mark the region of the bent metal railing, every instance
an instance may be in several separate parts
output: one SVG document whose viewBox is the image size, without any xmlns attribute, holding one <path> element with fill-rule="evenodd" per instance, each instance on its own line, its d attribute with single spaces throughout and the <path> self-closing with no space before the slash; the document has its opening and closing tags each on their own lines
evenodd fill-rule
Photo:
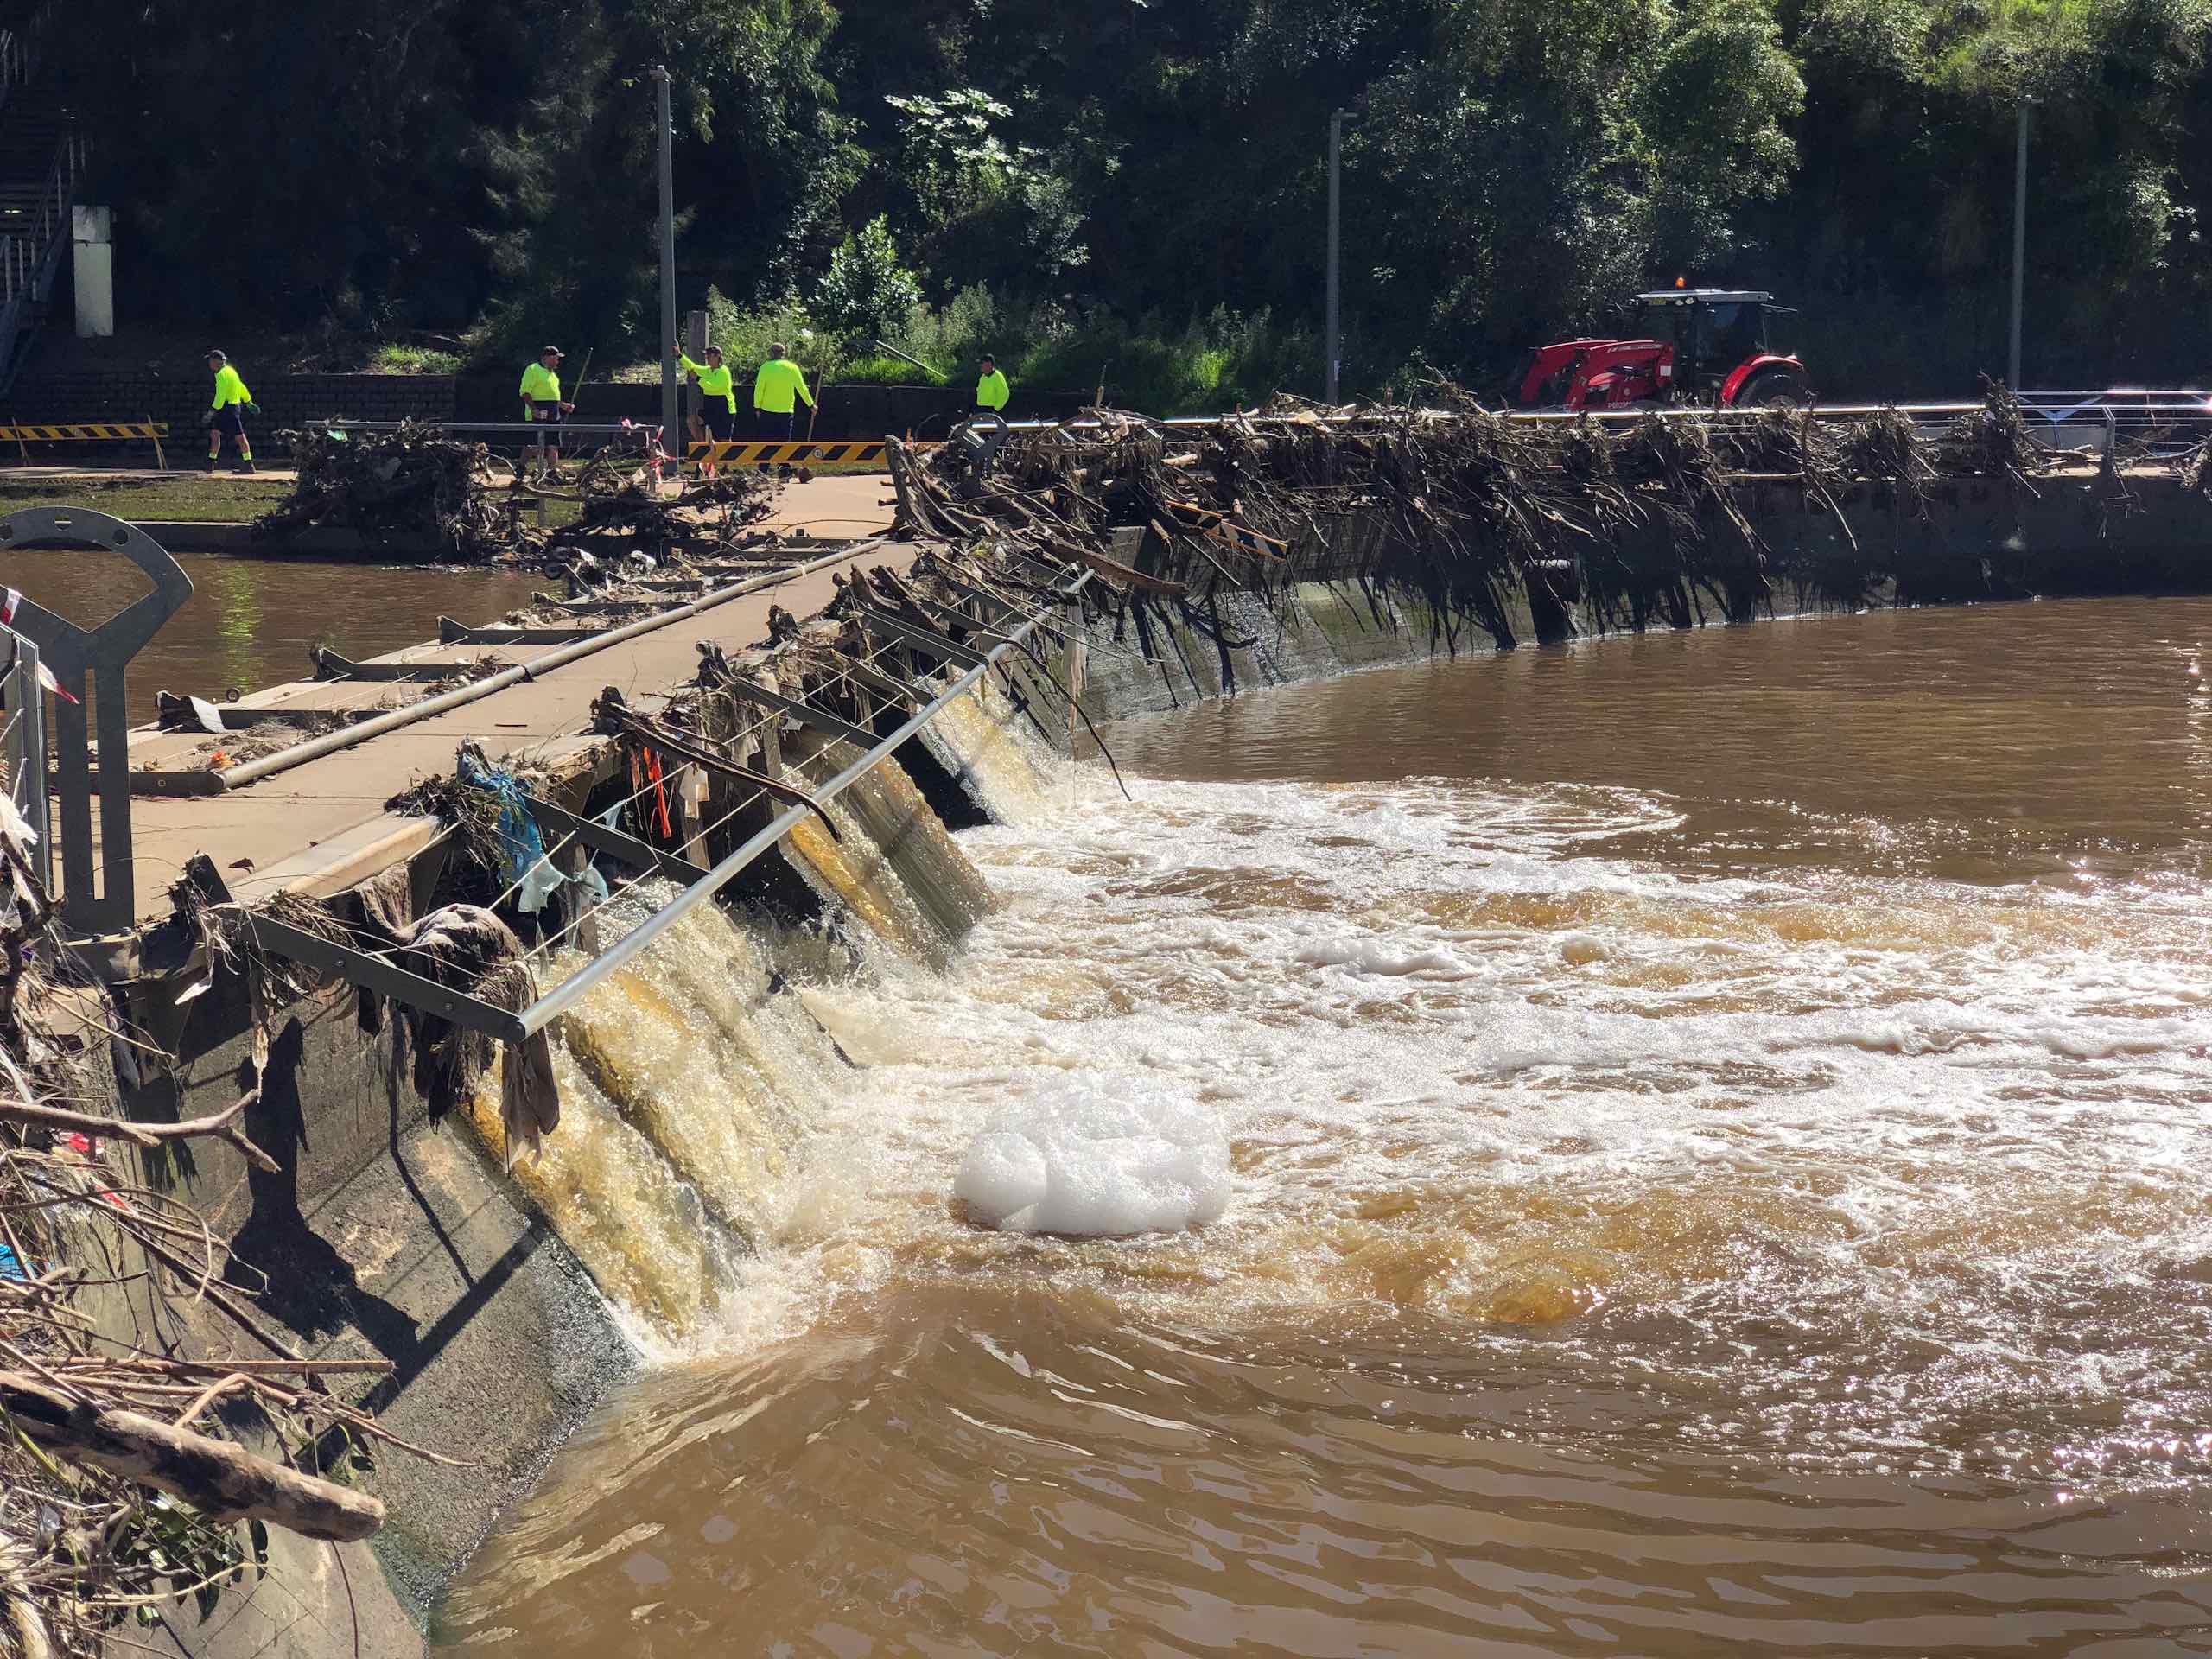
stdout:
<svg viewBox="0 0 2212 1659">
<path fill-rule="evenodd" d="M 247 920 L 261 949 L 340 975 L 367 988 L 513 1046 L 543 1030 L 623 965 L 647 949 L 688 912 L 714 896 L 782 840 L 804 818 L 868 774 L 976 683 L 1009 652 L 1019 649 L 1045 618 L 1027 617 L 986 652 L 976 653 L 944 637 L 900 625 L 929 651 L 946 661 L 967 664 L 962 673 L 907 720 L 810 794 L 806 802 L 791 806 L 710 868 L 702 871 L 635 839 L 601 826 L 592 838 L 600 848 L 639 867 L 695 876 L 680 893 L 598 957 L 515 1013 L 260 912 L 247 912 Z M 1066 588 L 1062 601 L 1073 601 L 1090 578 L 1087 572 Z M 872 613 L 863 620 L 873 627 L 878 619 Z"/>
</svg>

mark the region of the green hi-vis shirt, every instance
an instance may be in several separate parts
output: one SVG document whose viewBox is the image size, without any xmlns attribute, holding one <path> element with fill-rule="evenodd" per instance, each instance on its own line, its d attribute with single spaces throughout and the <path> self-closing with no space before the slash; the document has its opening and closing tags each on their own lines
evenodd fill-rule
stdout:
<svg viewBox="0 0 2212 1659">
<path fill-rule="evenodd" d="M 216 372 L 212 409 L 217 410 L 233 404 L 244 405 L 251 402 L 250 394 L 239 374 L 234 367 L 226 363 Z"/>
<path fill-rule="evenodd" d="M 708 398 L 721 398 L 730 412 L 734 413 L 736 409 L 732 372 L 727 365 L 713 367 L 696 362 L 679 353 L 679 362 L 683 371 L 696 376 L 702 391 Z"/>
<path fill-rule="evenodd" d="M 813 408 L 815 401 L 808 391 L 804 371 L 788 359 L 778 359 L 763 363 L 757 372 L 753 400 L 756 410 L 786 415 L 795 410 L 794 397 Z"/>
<path fill-rule="evenodd" d="M 520 397 L 529 402 L 561 402 L 561 384 L 557 372 L 549 370 L 540 362 L 533 361 L 526 366 L 520 381 Z"/>
<path fill-rule="evenodd" d="M 980 377 L 976 386 L 976 406 L 995 410 L 1002 410 L 1009 401 L 1010 392 L 1008 383 L 1002 371 L 995 370 L 989 373 Z"/>
</svg>

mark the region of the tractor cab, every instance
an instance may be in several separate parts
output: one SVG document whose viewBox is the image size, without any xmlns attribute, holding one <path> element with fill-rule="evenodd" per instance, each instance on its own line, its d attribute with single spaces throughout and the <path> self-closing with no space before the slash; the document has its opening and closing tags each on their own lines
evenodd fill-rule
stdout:
<svg viewBox="0 0 2212 1659">
<path fill-rule="evenodd" d="M 1792 315 L 1765 291 L 1675 289 L 1637 295 L 1637 333 L 1672 345 L 1673 389 L 1680 397 L 1725 405 L 1733 401 L 1721 395 L 1737 370 L 1750 365 L 1790 363 L 1802 373 L 1802 363 L 1774 355 L 1769 343 L 1768 317 L 1773 314 Z"/>
<path fill-rule="evenodd" d="M 1522 406 L 1597 410 L 1660 403 L 1694 403 L 1723 408 L 1806 405 L 1813 392 L 1802 360 L 1773 352 L 1767 334 L 1770 315 L 1794 315 L 1765 291 L 1676 288 L 1637 295 L 1636 339 L 1580 339 L 1540 348 L 1529 356 L 1511 390 L 1510 401 Z"/>
</svg>

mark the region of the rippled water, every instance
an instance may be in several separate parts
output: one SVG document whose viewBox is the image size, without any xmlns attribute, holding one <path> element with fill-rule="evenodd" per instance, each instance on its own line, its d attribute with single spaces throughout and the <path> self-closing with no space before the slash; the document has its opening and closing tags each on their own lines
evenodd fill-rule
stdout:
<svg viewBox="0 0 2212 1659">
<path fill-rule="evenodd" d="M 313 676 L 308 648 L 319 642 L 356 661 L 438 637 L 441 614 L 481 624 L 526 602 L 543 580 L 512 571 L 413 568 L 381 569 L 353 562 L 262 559 L 189 553 L 174 556 L 194 583 L 194 594 L 130 666 L 127 685 L 132 721 L 151 720 L 159 690 L 221 701 L 227 687 L 246 691 Z M 96 627 L 151 587 L 120 555 L 70 551 L 0 554 L 0 585 L 11 586 L 83 627 Z"/>
<path fill-rule="evenodd" d="M 454 1650 L 550 1654 L 2177 1654 L 2212 1649 L 2212 1023 L 2206 1008 L 2209 603 L 2094 601 L 1792 622 L 1370 673 L 1109 731 L 1135 803 L 1088 770 L 1031 823 L 959 837 L 1001 899 L 941 974 L 895 957 L 801 993 L 855 1066 L 817 1080 L 712 1322 L 588 1424 L 454 1591 L 436 1629 Z M 1124 1242 L 1014 1237 L 967 1226 L 948 1196 L 971 1136 L 1072 1073 L 1210 1102 L 1230 1133 L 1236 1191 L 1222 1221 L 1177 1236 Z"/>
</svg>

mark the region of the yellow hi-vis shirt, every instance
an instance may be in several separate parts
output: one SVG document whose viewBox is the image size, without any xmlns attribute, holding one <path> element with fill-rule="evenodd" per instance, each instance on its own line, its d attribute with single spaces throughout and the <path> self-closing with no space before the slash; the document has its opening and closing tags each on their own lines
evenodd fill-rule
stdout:
<svg viewBox="0 0 2212 1659">
<path fill-rule="evenodd" d="M 757 410 L 785 415 L 795 410 L 794 397 L 813 408 L 815 401 L 807 388 L 804 372 L 789 359 L 777 359 L 763 363 L 757 372 L 753 393 L 753 405 Z"/>
<path fill-rule="evenodd" d="M 237 370 L 226 362 L 215 372 L 213 410 L 218 410 L 232 404 L 243 405 L 251 402 L 250 394 Z"/>
<path fill-rule="evenodd" d="M 561 402 L 561 384 L 557 372 L 547 369 L 541 362 L 532 360 L 524 370 L 520 381 L 520 397 L 526 402 Z"/>
<path fill-rule="evenodd" d="M 979 377 L 976 394 L 976 403 L 978 407 L 1002 411 L 1009 400 L 1010 391 L 1008 383 L 1002 371 L 995 370 L 988 374 Z"/>
<path fill-rule="evenodd" d="M 702 391 L 708 398 L 721 398 L 730 412 L 734 413 L 736 409 L 732 373 L 727 364 L 715 367 L 696 362 L 679 353 L 679 362 L 683 371 L 696 376 Z"/>
</svg>

